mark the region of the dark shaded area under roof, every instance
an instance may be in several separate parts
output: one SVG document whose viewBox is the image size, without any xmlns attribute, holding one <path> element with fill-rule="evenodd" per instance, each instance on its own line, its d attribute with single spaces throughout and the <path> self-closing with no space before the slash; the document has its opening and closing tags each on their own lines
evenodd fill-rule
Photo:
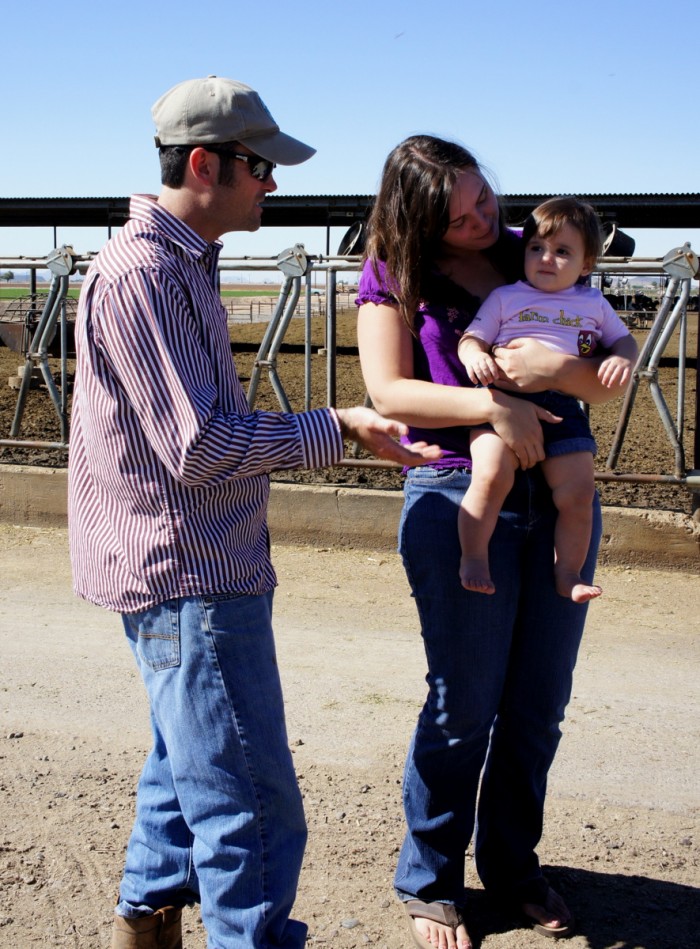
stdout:
<svg viewBox="0 0 700 949">
<path fill-rule="evenodd" d="M 118 227 L 124 224 L 128 215 L 128 197 L 96 197 L 92 198 L 0 198 L 0 227 Z M 700 228 L 700 194 L 587 194 L 578 196 L 594 205 L 604 221 L 615 222 L 620 228 Z M 364 219 L 374 200 L 374 195 L 315 195 L 285 196 L 273 195 L 266 198 L 262 222 L 266 227 L 336 227 L 349 226 Z M 531 210 L 551 195 L 504 195 L 507 223 L 514 225 L 522 223 Z"/>
</svg>

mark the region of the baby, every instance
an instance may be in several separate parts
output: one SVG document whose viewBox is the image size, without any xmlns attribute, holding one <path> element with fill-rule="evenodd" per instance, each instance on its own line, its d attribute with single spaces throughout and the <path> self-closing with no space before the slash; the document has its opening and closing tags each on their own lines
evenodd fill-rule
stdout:
<svg viewBox="0 0 700 949">
<path fill-rule="evenodd" d="M 492 385 L 499 380 L 499 369 L 491 355 L 491 348 L 528 335 L 556 351 L 590 358 L 600 345 L 609 353 L 599 367 L 598 378 L 607 388 L 625 391 L 638 350 L 629 331 L 598 290 L 577 282 L 591 272 L 601 249 L 601 231 L 595 210 L 574 198 L 564 197 L 549 199 L 533 211 L 523 229 L 525 281 L 499 288 L 490 294 L 459 342 L 458 354 L 473 384 Z M 549 392 L 526 396 L 563 419 L 558 423 L 542 423 L 545 440 L 544 476 L 551 489 L 557 512 L 554 573 L 557 593 L 580 604 L 600 595 L 601 587 L 585 583 L 580 576 L 591 538 L 595 445 L 586 416 L 574 397 Z M 496 433 L 486 427 L 471 430 L 472 481 L 460 507 L 458 523 L 461 548 L 460 579 L 466 589 L 487 594 L 496 592 L 489 570 L 488 547 L 502 505 L 513 484 L 518 460 Z"/>
</svg>

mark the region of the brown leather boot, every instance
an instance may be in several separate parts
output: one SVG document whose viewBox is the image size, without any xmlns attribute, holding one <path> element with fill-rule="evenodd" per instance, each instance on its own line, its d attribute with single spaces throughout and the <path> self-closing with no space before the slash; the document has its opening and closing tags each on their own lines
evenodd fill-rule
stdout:
<svg viewBox="0 0 700 949">
<path fill-rule="evenodd" d="M 130 919 L 115 914 L 112 934 L 111 949 L 182 949 L 181 908 L 165 907 L 148 916 Z"/>
</svg>

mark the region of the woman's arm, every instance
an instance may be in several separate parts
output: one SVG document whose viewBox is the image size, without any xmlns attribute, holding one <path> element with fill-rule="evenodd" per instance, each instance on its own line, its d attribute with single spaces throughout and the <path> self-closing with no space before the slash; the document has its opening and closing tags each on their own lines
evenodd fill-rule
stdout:
<svg viewBox="0 0 700 949">
<path fill-rule="evenodd" d="M 619 391 L 610 390 L 598 376 L 603 357 L 586 358 L 556 353 L 533 339 L 517 339 L 505 346 L 497 347 L 492 354 L 501 372 L 498 384 L 501 389 L 517 389 L 523 392 L 539 392 L 548 389 L 554 389 L 592 404 L 604 403 L 619 395 Z"/>
<path fill-rule="evenodd" d="M 540 420 L 557 421 L 554 416 L 525 400 L 514 399 L 497 390 L 441 385 L 414 378 L 413 355 L 413 339 L 397 308 L 387 304 L 364 303 L 358 310 L 358 341 L 363 374 L 368 392 L 376 409 L 382 414 L 417 427 L 434 428 L 490 423 L 505 442 L 516 454 L 522 467 L 529 467 L 544 458 Z"/>
</svg>

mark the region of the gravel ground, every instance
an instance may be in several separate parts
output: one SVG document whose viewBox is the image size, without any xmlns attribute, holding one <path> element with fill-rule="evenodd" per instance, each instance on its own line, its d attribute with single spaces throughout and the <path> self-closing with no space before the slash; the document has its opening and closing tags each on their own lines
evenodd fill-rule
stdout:
<svg viewBox="0 0 700 949">
<path fill-rule="evenodd" d="M 599 572 L 606 595 L 592 606 L 560 751 L 551 774 L 541 858 L 576 913 L 579 931 L 566 944 L 573 949 L 694 949 L 698 944 L 700 872 L 698 774 L 698 689 L 700 593 L 695 575 L 607 567 Z M 15 949 L 43 946 L 95 949 L 108 946 L 111 915 L 133 813 L 136 779 L 149 745 L 146 702 L 117 618 L 72 597 L 64 531 L 0 527 L 0 696 L 0 946 Z M 424 695 L 424 661 L 415 612 L 397 556 L 354 550 L 275 547 L 273 553 L 280 579 L 275 608 L 279 659 L 287 703 L 289 737 L 304 798 L 310 836 L 295 913 L 309 924 L 310 947 L 402 949 L 411 945 L 405 922 L 392 894 L 391 881 L 403 830 L 400 796 L 401 770 L 407 742 Z M 478 949 L 522 949 L 549 944 L 501 907 L 486 902 L 468 858 L 466 883 L 471 927 Z M 204 949 L 205 937 L 195 908 L 185 914 L 185 949 Z"/>
</svg>

